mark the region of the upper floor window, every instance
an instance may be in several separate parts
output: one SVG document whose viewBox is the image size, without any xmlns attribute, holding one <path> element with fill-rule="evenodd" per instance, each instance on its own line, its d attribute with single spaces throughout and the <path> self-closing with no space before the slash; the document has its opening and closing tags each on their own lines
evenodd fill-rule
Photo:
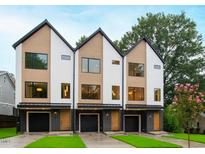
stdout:
<svg viewBox="0 0 205 154">
<path fill-rule="evenodd" d="M 47 69 L 48 67 L 48 56 L 47 54 L 37 53 L 30 53 L 26 52 L 25 55 L 25 68 L 32 69 Z"/>
<path fill-rule="evenodd" d="M 112 100 L 119 100 L 120 98 L 120 86 L 112 86 Z"/>
<path fill-rule="evenodd" d="M 131 101 L 144 101 L 144 88 L 140 87 L 128 87 L 128 100 Z"/>
<path fill-rule="evenodd" d="M 154 69 L 161 69 L 161 66 L 159 65 L 154 65 Z"/>
<path fill-rule="evenodd" d="M 144 64 L 138 63 L 129 63 L 129 76 L 138 76 L 143 77 L 144 75 Z"/>
<path fill-rule="evenodd" d="M 155 88 L 154 91 L 154 101 L 161 101 L 161 89 L 157 88 Z"/>
<path fill-rule="evenodd" d="M 61 55 L 61 60 L 71 60 L 71 56 L 69 55 Z"/>
<path fill-rule="evenodd" d="M 61 83 L 61 98 L 70 98 L 70 84 L 68 83 Z"/>
<path fill-rule="evenodd" d="M 120 61 L 118 60 L 112 60 L 112 64 L 119 65 L 120 63 Z"/>
<path fill-rule="evenodd" d="M 100 60 L 98 59 L 86 58 L 82 58 L 82 66 L 81 64 L 82 68 L 82 72 L 91 73 L 100 73 Z"/>
<path fill-rule="evenodd" d="M 81 98 L 84 99 L 98 99 L 96 100 L 100 99 L 100 85 L 92 85 L 84 84 L 82 85 L 81 86 Z"/>
<path fill-rule="evenodd" d="M 45 82 L 25 82 L 25 98 L 47 98 L 47 83 Z"/>
</svg>

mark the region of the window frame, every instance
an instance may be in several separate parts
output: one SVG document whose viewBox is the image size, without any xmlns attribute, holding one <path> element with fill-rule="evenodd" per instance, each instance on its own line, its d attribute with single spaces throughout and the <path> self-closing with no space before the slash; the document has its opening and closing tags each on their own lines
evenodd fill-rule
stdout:
<svg viewBox="0 0 205 154">
<path fill-rule="evenodd" d="M 145 75 L 145 67 L 144 63 L 138 63 L 132 62 L 128 62 L 128 76 L 135 77 L 144 77 Z M 143 65 L 143 75 L 142 76 L 134 75 L 130 75 L 130 64 L 135 64 L 139 65 L 139 64 Z"/>
<path fill-rule="evenodd" d="M 120 86 L 118 85 L 112 85 L 112 93 L 113 91 L 113 87 L 118 87 L 119 89 L 119 93 L 117 95 L 119 96 L 115 99 L 113 97 L 113 93 L 112 96 L 112 100 L 116 100 L 120 100 Z"/>
<path fill-rule="evenodd" d="M 143 87 L 128 87 L 128 101 L 145 101 L 145 88 Z M 143 99 L 141 100 L 130 100 L 129 97 L 129 89 L 131 88 L 139 88 L 143 89 Z"/>
<path fill-rule="evenodd" d="M 101 85 L 93 84 L 81 84 L 81 99 L 84 100 L 101 100 Z M 99 98 L 83 98 L 82 95 L 83 94 L 82 91 L 82 86 L 99 86 Z"/>
<path fill-rule="evenodd" d="M 93 58 L 81 57 L 81 72 L 83 73 L 87 73 L 100 74 L 101 72 L 101 59 Z M 99 62 L 99 72 L 91 72 L 90 69 L 89 60 L 98 60 Z M 87 71 L 83 71 L 83 59 L 87 59 L 87 68 L 88 70 Z"/>
<path fill-rule="evenodd" d="M 48 70 L 48 54 L 47 53 L 43 53 L 31 52 L 25 52 L 25 69 L 29 69 L 40 70 Z M 34 55 L 35 54 L 46 55 L 47 65 L 46 63 L 46 68 L 34 68 L 33 56 L 32 59 L 32 68 L 26 67 L 26 54 L 29 54 Z"/>
<path fill-rule="evenodd" d="M 25 96 L 26 100 L 27 98 L 31 99 L 29 98 L 34 99 L 32 98 L 37 99 L 47 99 L 48 97 L 48 82 L 43 82 L 29 81 L 25 81 L 25 85 L 24 83 L 25 89 Z M 26 91 L 26 83 L 32 83 L 32 87 L 33 85 L 33 83 L 45 83 L 46 85 L 46 97 L 33 97 L 33 94 L 32 95 L 32 97 L 27 97 L 26 94 L 27 94 Z M 33 92 L 33 86 L 32 88 L 32 92 Z"/>
<path fill-rule="evenodd" d="M 70 85 L 70 83 L 61 83 L 61 99 L 70 99 L 70 95 L 71 93 L 70 88 L 71 90 Z M 63 84 L 68 85 L 69 86 L 69 90 L 68 97 L 63 97 L 62 92 L 63 92 L 62 89 Z"/>
<path fill-rule="evenodd" d="M 154 101 L 157 102 L 161 102 L 161 88 L 154 88 Z M 155 91 L 158 90 L 159 90 L 159 100 L 155 100 Z"/>
</svg>

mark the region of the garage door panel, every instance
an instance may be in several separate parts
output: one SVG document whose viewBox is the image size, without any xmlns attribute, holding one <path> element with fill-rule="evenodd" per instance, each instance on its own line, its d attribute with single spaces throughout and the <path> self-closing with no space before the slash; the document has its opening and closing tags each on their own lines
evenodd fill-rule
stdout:
<svg viewBox="0 0 205 154">
<path fill-rule="evenodd" d="M 81 132 L 97 132 L 98 130 L 98 116 L 96 115 L 81 115 L 80 120 L 81 118 Z"/>
<path fill-rule="evenodd" d="M 139 132 L 139 117 L 137 116 L 126 116 L 125 119 L 125 131 L 128 132 Z"/>
<path fill-rule="evenodd" d="M 49 130 L 49 113 L 29 113 L 29 132 L 48 132 Z"/>
</svg>

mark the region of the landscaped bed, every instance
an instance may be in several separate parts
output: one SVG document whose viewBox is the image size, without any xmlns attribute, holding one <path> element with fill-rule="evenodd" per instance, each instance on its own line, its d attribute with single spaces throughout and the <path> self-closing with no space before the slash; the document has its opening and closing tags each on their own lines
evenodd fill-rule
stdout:
<svg viewBox="0 0 205 154">
<path fill-rule="evenodd" d="M 204 143 L 205 143 L 205 135 L 199 134 L 190 134 L 190 140 L 195 142 Z M 179 139 L 188 140 L 188 135 L 184 133 L 171 133 L 171 134 L 167 136 L 162 136 L 165 137 L 174 138 Z"/>
<path fill-rule="evenodd" d="M 84 148 L 86 147 L 84 143 L 79 136 L 75 135 L 73 136 L 47 136 L 40 139 L 26 146 L 26 148 Z"/>
<path fill-rule="evenodd" d="M 0 128 L 0 139 L 10 137 L 18 135 L 16 133 L 16 128 Z"/>
<path fill-rule="evenodd" d="M 155 139 L 142 136 L 136 135 L 130 135 L 126 136 L 113 136 L 113 138 L 121 141 L 131 145 L 138 148 L 179 148 L 182 146 L 175 144 L 171 143 L 162 141 Z"/>
</svg>

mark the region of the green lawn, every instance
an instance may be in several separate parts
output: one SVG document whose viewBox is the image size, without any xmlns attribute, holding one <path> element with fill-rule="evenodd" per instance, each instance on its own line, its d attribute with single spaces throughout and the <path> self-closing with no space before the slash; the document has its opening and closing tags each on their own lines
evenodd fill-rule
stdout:
<svg viewBox="0 0 205 154">
<path fill-rule="evenodd" d="M 26 146 L 26 148 L 83 148 L 87 147 L 85 145 L 79 136 L 75 135 L 73 136 L 50 136 L 44 137 Z"/>
<path fill-rule="evenodd" d="M 199 134 L 190 134 L 190 140 L 193 141 L 201 143 L 205 143 L 205 135 Z M 184 133 L 172 133 L 168 136 L 162 136 L 165 137 L 174 138 L 179 139 L 188 140 L 188 135 Z"/>
<path fill-rule="evenodd" d="M 162 141 L 155 139 L 142 136 L 136 135 L 130 135 L 126 136 L 113 136 L 113 138 L 114 138 L 121 141 L 129 144 L 135 147 L 140 148 L 179 148 L 182 146 L 175 144 L 171 143 Z"/>
<path fill-rule="evenodd" d="M 0 139 L 3 138 L 11 137 L 17 135 L 16 132 L 16 128 L 0 128 Z"/>
</svg>

